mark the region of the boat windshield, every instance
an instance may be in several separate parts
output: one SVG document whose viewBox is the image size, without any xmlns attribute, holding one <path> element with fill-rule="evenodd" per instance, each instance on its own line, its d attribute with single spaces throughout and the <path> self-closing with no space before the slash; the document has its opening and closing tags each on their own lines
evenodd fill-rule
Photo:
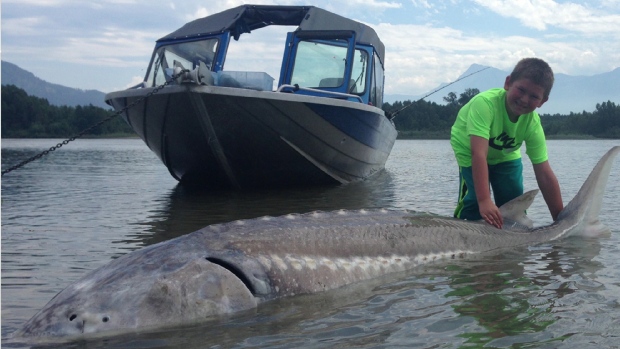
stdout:
<svg viewBox="0 0 620 349">
<path fill-rule="evenodd" d="M 192 70 L 202 63 L 210 70 L 218 47 L 218 38 L 209 38 L 211 39 L 170 44 L 157 48 L 153 56 L 146 82 L 147 87 L 157 86 L 162 84 L 171 77 L 170 68 L 174 68 L 174 62 L 180 63 L 184 68 Z"/>
<path fill-rule="evenodd" d="M 342 86 L 345 73 L 347 53 L 347 42 L 344 40 L 336 40 L 332 42 L 300 41 L 298 45 L 294 66 L 291 79 L 291 84 L 296 84 L 301 87 L 318 88 L 336 88 Z M 354 58 L 352 76 L 348 86 L 348 93 L 362 93 L 365 89 L 365 74 L 367 70 L 368 55 L 365 51 L 356 49 Z"/>
</svg>

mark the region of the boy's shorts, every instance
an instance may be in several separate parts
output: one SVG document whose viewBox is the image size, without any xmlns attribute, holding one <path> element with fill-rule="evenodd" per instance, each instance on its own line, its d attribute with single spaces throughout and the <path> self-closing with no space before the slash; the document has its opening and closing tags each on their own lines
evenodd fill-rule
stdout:
<svg viewBox="0 0 620 349">
<path fill-rule="evenodd" d="M 514 160 L 488 166 L 489 176 L 489 180 L 492 190 L 495 203 L 498 207 L 515 198 L 523 194 L 523 168 L 521 159 Z M 473 182 L 472 167 L 460 167 L 459 184 L 459 198 L 457 206 L 454 213 L 454 217 L 462 219 L 473 220 L 478 220 L 482 219 L 480 214 Z"/>
</svg>

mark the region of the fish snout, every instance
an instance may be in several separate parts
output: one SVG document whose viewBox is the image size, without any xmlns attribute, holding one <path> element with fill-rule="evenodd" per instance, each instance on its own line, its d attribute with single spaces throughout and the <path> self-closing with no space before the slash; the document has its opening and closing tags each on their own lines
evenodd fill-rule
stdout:
<svg viewBox="0 0 620 349">
<path fill-rule="evenodd" d="M 96 333 L 106 329 L 106 327 L 110 328 L 112 324 L 112 320 L 111 316 L 104 313 L 100 313 L 80 312 L 76 311 L 70 313 L 67 319 L 69 322 L 69 328 L 73 327 L 77 329 L 81 334 L 92 333 Z"/>
<path fill-rule="evenodd" d="M 114 326 L 112 322 L 112 317 L 106 314 L 99 314 L 83 311 L 64 311 L 56 309 L 52 307 L 37 314 L 27 322 L 11 336 L 14 341 L 19 342 L 45 342 L 49 340 L 53 341 L 62 338 L 72 338 L 81 336 L 90 333 L 95 333 L 108 330 Z"/>
</svg>

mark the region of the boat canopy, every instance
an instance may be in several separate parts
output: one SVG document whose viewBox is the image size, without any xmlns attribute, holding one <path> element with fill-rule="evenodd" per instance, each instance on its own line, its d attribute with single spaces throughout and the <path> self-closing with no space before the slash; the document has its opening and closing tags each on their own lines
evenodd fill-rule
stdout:
<svg viewBox="0 0 620 349">
<path fill-rule="evenodd" d="M 297 31 L 337 30 L 346 31 L 352 31 L 356 33 L 356 42 L 373 46 L 382 62 L 384 62 L 385 47 L 373 29 L 366 25 L 313 6 L 280 6 L 258 5 L 243 5 L 219 13 L 192 21 L 175 31 L 157 40 L 158 43 L 172 41 L 196 38 L 209 35 L 219 34 L 229 31 L 237 41 L 241 34 L 250 32 L 257 29 L 272 25 L 294 26 L 298 25 Z"/>
</svg>

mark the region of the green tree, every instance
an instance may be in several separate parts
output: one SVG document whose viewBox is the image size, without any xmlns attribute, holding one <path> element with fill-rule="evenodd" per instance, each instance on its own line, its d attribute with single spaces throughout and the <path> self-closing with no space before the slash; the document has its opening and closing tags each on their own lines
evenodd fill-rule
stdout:
<svg viewBox="0 0 620 349">
<path fill-rule="evenodd" d="M 446 105 L 441 105 L 421 100 L 415 102 L 409 101 L 402 102 L 398 101 L 393 104 L 384 103 L 383 108 L 387 114 L 399 111 L 394 120 L 400 138 L 449 138 L 451 127 L 461 106 L 480 92 L 476 89 L 466 89 L 456 100 L 456 93 L 452 92 L 445 97 Z M 620 106 L 610 101 L 597 104 L 594 112 L 584 112 L 576 113 L 572 112 L 568 115 L 556 114 L 552 115 L 546 114 L 541 115 L 541 121 L 546 135 L 553 137 L 591 137 L 620 139 Z"/>
<path fill-rule="evenodd" d="M 111 116 L 111 111 L 90 105 L 73 107 L 65 106 L 53 106 L 45 99 L 27 95 L 25 91 L 13 85 L 4 85 L 1 92 L 2 104 L 1 134 L 2 138 L 13 138 L 70 137 Z M 133 135 L 133 131 L 119 116 L 92 131 L 91 135 L 101 136 L 115 134 Z"/>
<path fill-rule="evenodd" d="M 446 96 L 442 99 L 450 105 L 458 105 L 458 99 L 456 93 L 452 92 L 451 92 Z"/>
<path fill-rule="evenodd" d="M 594 114 L 597 118 L 597 130 L 596 134 L 598 137 L 609 138 L 620 138 L 620 106 L 615 105 L 612 101 L 608 101 L 597 105 Z"/>
<path fill-rule="evenodd" d="M 474 88 L 466 88 L 465 92 L 461 93 L 459 99 L 458 98 L 458 103 L 460 106 L 464 106 L 466 104 L 475 96 L 481 92 L 478 89 Z"/>
</svg>

